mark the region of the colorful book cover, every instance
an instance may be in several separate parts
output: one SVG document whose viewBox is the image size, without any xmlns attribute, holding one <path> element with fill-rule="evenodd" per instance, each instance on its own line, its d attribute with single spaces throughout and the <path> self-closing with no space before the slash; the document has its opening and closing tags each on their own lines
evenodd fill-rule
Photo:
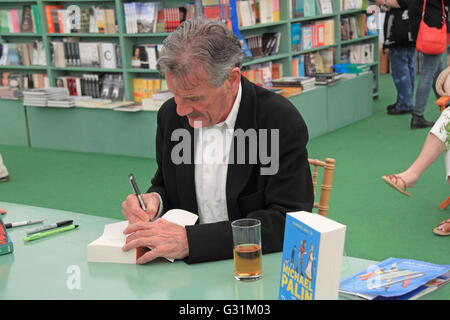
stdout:
<svg viewBox="0 0 450 320">
<path fill-rule="evenodd" d="M 6 228 L 1 218 L 0 220 L 0 255 L 8 254 L 13 252 L 13 244 L 10 239 L 7 233 Z"/>
<path fill-rule="evenodd" d="M 416 260 L 393 258 L 389 258 L 381 262 L 347 278 L 341 281 L 339 290 L 347 294 L 391 297 L 393 297 L 405 295 L 430 281 L 444 274 L 450 270 L 450 265 L 438 265 Z"/>
<path fill-rule="evenodd" d="M 345 226 L 323 216 L 306 212 L 287 213 L 286 220 L 282 259 L 279 295 L 279 300 L 305 300 L 328 299 L 337 299 L 338 293 L 341 261 L 345 236 Z"/>
</svg>

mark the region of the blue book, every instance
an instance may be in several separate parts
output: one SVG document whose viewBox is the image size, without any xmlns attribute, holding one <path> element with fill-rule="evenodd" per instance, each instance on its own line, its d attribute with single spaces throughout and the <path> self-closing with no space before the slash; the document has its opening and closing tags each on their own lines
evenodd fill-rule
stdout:
<svg viewBox="0 0 450 320">
<path fill-rule="evenodd" d="M 299 23 L 295 23 L 291 26 L 292 50 L 295 51 L 300 51 L 301 49 L 301 24 Z"/>
<path fill-rule="evenodd" d="M 386 297 L 386 298 L 403 296 L 414 291 L 428 282 L 446 273 L 450 270 L 450 265 L 440 265 L 409 259 L 389 258 L 381 262 L 347 278 L 341 281 L 340 286 L 340 291 L 347 295 L 359 296 L 365 298 Z"/>
<path fill-rule="evenodd" d="M 279 294 L 279 300 L 332 300 L 338 298 L 341 263 L 344 245 L 346 226 L 320 215 L 302 211 L 300 212 L 287 213 L 286 219 L 282 258 Z"/>
</svg>

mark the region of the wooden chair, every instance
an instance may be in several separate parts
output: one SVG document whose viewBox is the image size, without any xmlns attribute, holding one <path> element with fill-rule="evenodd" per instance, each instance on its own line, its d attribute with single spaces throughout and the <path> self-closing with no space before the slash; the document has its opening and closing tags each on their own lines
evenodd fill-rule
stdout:
<svg viewBox="0 0 450 320">
<path fill-rule="evenodd" d="M 319 187 L 317 182 L 319 174 L 319 167 L 323 167 L 322 180 L 320 187 L 320 199 L 318 202 L 314 202 L 314 208 L 318 209 L 318 213 L 323 216 L 328 216 L 331 188 L 332 190 L 332 184 L 336 160 L 332 158 L 326 158 L 324 162 L 316 159 L 308 159 L 310 165 L 313 166 L 312 175 L 313 180 L 314 194 L 315 198 L 316 198 L 318 187 Z"/>
</svg>

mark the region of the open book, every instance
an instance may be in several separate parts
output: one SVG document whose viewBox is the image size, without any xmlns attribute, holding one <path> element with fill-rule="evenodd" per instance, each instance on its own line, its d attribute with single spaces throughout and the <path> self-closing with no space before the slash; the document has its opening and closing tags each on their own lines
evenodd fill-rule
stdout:
<svg viewBox="0 0 450 320">
<path fill-rule="evenodd" d="M 130 250 L 126 252 L 121 249 L 125 244 L 127 236 L 123 232 L 129 224 L 128 221 L 124 221 L 105 225 L 103 235 L 87 245 L 87 261 L 92 262 L 119 263 L 135 264 L 142 253 L 142 250 L 136 249 Z M 161 218 L 173 223 L 183 226 L 192 225 L 196 223 L 198 216 L 190 212 L 180 209 L 172 209 L 165 213 Z M 168 257 L 166 259 L 172 262 L 175 260 Z"/>
</svg>

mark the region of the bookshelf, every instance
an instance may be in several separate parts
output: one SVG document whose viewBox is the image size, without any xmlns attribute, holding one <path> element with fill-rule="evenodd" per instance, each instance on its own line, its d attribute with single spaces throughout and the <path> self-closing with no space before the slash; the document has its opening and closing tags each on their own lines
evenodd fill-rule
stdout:
<svg viewBox="0 0 450 320">
<path fill-rule="evenodd" d="M 138 0 L 24 0 L 7 1 L 1 0 L 0 10 L 19 9 L 28 4 L 37 6 L 39 12 L 41 28 L 41 32 L 0 32 L 0 41 L 10 43 L 42 41 L 45 49 L 46 64 L 42 66 L 0 66 L 0 72 L 35 73 L 47 74 L 49 85 L 55 86 L 57 77 L 72 76 L 80 76 L 85 73 L 122 75 L 124 82 L 124 100 L 133 100 L 134 96 L 133 80 L 136 78 L 157 79 L 161 77 L 156 70 L 135 68 L 131 67 L 132 47 L 137 44 L 161 44 L 169 32 L 141 33 L 127 33 L 124 4 Z M 118 128 L 128 131 L 133 128 L 135 136 L 149 135 L 144 148 L 148 150 L 153 144 L 156 120 L 156 112 L 121 113 L 110 110 L 73 108 L 63 109 L 23 107 L 19 101 L 6 101 L 0 115 L 4 115 L 3 119 L 15 119 L 21 123 L 16 126 L 4 125 L 0 116 L 0 137 L 18 137 L 11 142 L 6 138 L 0 138 L 0 144 L 8 144 L 29 145 L 38 147 L 106 153 L 115 153 L 114 147 L 107 151 L 98 146 L 89 146 L 81 140 L 95 136 L 97 141 L 102 141 L 103 132 L 109 132 L 109 139 L 120 137 L 116 141 L 123 141 L 123 130 L 99 129 L 98 122 L 106 121 Z M 270 62 L 281 63 L 284 76 L 291 76 L 293 59 L 303 55 L 332 49 L 335 53 L 335 63 L 341 63 L 342 48 L 350 45 L 370 43 L 374 44 L 373 54 L 374 58 L 370 65 L 373 75 L 373 79 L 366 75 L 356 80 L 349 80 L 345 83 L 364 83 L 370 87 L 373 81 L 373 92 L 369 94 L 371 99 L 378 95 L 378 35 L 371 35 L 349 40 L 341 40 L 341 20 L 346 17 L 364 13 L 365 9 L 340 10 L 340 0 L 332 0 L 333 13 L 302 17 L 292 18 L 290 0 L 279 0 L 280 21 L 239 27 L 241 34 L 245 37 L 261 34 L 267 32 L 281 32 L 279 51 L 276 55 L 263 57 L 244 62 L 244 67 Z M 52 33 L 47 30 L 45 5 L 60 5 L 64 8 L 74 4 L 83 9 L 94 5 L 114 9 L 117 23 L 117 31 L 113 33 Z M 121 55 L 122 65 L 117 68 L 108 68 L 73 66 L 55 67 L 53 59 L 52 41 L 59 41 L 64 38 L 69 40 L 76 38 L 81 42 L 110 42 L 118 45 Z M 310 128 L 310 137 L 315 137 L 360 119 L 359 115 L 346 118 L 336 116 L 343 121 L 329 126 L 320 121 L 324 116 L 328 119 L 331 108 L 340 108 L 332 101 L 340 101 L 339 96 L 351 94 L 350 87 L 339 92 L 340 85 L 333 88 L 321 87 L 290 99 L 304 115 Z M 292 50 L 292 25 L 297 23 L 305 24 L 332 19 L 334 26 L 333 31 L 334 43 L 317 47 L 300 50 Z M 118 153 L 137 156 L 152 157 L 153 151 L 139 154 L 139 148 L 131 150 Z M 185 5 L 187 1 L 164 0 L 164 7 L 175 7 Z M 360 109 L 360 101 L 350 99 L 348 108 Z M 304 105 L 313 105 L 315 109 L 306 110 Z M 338 98 L 327 98 L 332 91 Z M 55 121 L 62 122 L 63 126 L 55 124 Z M 65 129 L 67 134 L 58 134 Z M 148 0 L 139 0 L 143 2 L 153 2 Z M 82 132 L 90 132 L 89 136 Z M 370 106 L 372 101 L 367 101 Z"/>
</svg>

